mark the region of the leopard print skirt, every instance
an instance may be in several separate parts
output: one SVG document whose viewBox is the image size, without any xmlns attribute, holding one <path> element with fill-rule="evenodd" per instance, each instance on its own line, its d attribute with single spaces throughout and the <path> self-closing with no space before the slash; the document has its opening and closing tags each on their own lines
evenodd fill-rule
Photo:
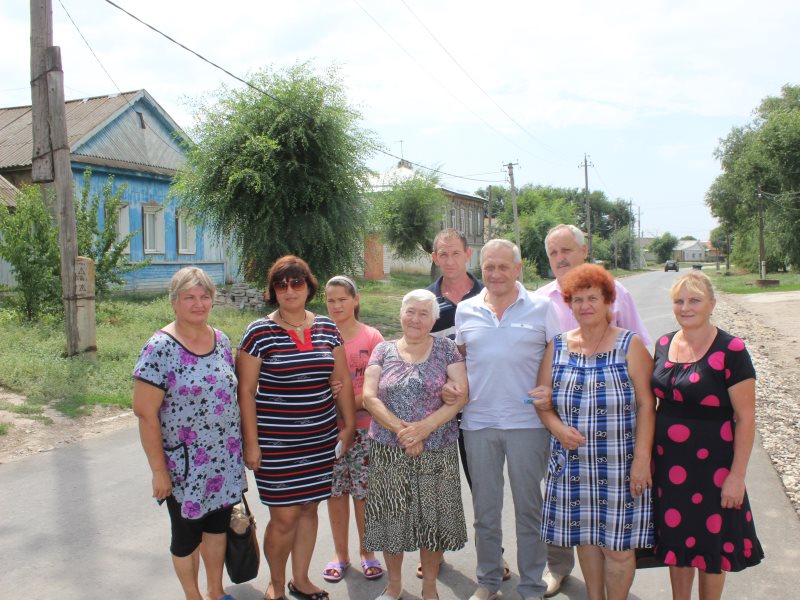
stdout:
<svg viewBox="0 0 800 600">
<path fill-rule="evenodd" d="M 460 549 L 466 544 L 467 534 L 461 495 L 458 455 L 456 444 L 441 450 L 427 450 L 415 457 L 408 457 L 402 448 L 380 444 L 373 440 L 370 447 L 369 460 L 370 465 L 366 509 L 365 537 L 364 542 L 366 550 L 394 553 L 414 551 L 423 548 L 433 551 L 451 551 Z"/>
</svg>

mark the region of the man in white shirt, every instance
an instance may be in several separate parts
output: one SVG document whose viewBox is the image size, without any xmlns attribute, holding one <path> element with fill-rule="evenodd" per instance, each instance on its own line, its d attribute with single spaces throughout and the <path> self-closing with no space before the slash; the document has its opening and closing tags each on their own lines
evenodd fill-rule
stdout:
<svg viewBox="0 0 800 600">
<path fill-rule="evenodd" d="M 463 411 L 462 424 L 468 460 L 473 475 L 472 490 L 475 524 L 478 588 L 469 600 L 490 600 L 497 598 L 502 579 L 502 535 L 501 516 L 504 482 L 504 463 L 507 464 L 515 511 L 518 565 L 520 576 L 518 591 L 524 599 L 541 598 L 545 588 L 542 575 L 546 559 L 546 547 L 540 538 L 542 510 L 541 482 L 545 472 L 549 434 L 540 421 L 528 398 L 528 391 L 535 387 L 538 370 L 547 342 L 560 331 L 556 315 L 549 300 L 531 295 L 517 280 L 523 268 L 519 248 L 509 241 L 496 239 L 488 242 L 481 251 L 481 269 L 485 289 L 474 297 L 459 302 L 456 313 L 456 342 L 466 358 L 470 399 Z"/>
<path fill-rule="evenodd" d="M 538 289 L 533 293 L 550 299 L 557 314 L 561 333 L 577 328 L 578 324 L 570 308 L 563 300 L 560 283 L 569 271 L 585 262 L 587 255 L 587 249 L 582 231 L 573 225 L 560 224 L 550 229 L 545 239 L 545 245 L 551 269 L 556 278 L 554 281 Z M 630 293 L 621 283 L 615 280 L 616 298 L 611 307 L 612 317 L 611 323 L 638 334 L 646 346 L 651 343 L 647 330 L 642 322 Z M 544 597 L 553 596 L 558 592 L 564 580 L 573 570 L 575 562 L 573 547 L 549 546 L 547 548 L 547 569 L 544 575 L 544 581 L 548 585 Z"/>
</svg>

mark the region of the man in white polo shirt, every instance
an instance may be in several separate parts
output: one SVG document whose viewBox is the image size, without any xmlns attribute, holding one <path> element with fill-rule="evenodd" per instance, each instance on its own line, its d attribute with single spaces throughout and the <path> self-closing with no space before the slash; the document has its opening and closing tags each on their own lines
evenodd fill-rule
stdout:
<svg viewBox="0 0 800 600">
<path fill-rule="evenodd" d="M 545 472 L 549 436 L 528 400 L 528 391 L 536 387 L 537 373 L 547 342 L 560 331 L 558 321 L 549 299 L 533 296 L 517 281 L 523 267 L 518 247 L 505 239 L 488 241 L 481 251 L 481 268 L 485 289 L 474 297 L 459 302 L 456 313 L 456 342 L 466 358 L 470 400 L 463 410 L 462 427 L 472 478 L 478 588 L 470 600 L 490 600 L 497 598 L 502 579 L 502 535 L 501 516 L 504 482 L 504 463 L 507 463 L 515 511 L 518 565 L 520 577 L 518 591 L 524 599 L 541 598 L 545 588 L 542 576 L 546 560 L 546 547 L 540 538 L 542 507 L 541 482 Z"/>
</svg>

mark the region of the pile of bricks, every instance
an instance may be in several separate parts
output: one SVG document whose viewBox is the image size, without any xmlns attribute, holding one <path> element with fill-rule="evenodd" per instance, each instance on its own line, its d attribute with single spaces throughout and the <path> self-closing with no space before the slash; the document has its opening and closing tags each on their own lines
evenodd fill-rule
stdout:
<svg viewBox="0 0 800 600">
<path fill-rule="evenodd" d="M 250 287 L 244 283 L 238 283 L 226 288 L 219 288 L 216 293 L 215 306 L 226 307 L 233 307 L 242 310 L 251 310 L 259 312 L 263 312 L 266 308 L 262 291 Z"/>
</svg>

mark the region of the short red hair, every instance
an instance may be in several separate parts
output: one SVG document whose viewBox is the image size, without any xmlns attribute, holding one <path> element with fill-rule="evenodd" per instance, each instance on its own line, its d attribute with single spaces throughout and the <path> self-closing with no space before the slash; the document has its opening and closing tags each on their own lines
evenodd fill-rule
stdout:
<svg viewBox="0 0 800 600">
<path fill-rule="evenodd" d="M 605 304 L 612 304 L 616 297 L 615 281 L 612 275 L 603 267 L 599 265 L 591 264 L 586 263 L 570 270 L 564 277 L 561 286 L 562 296 L 565 303 L 570 305 L 573 294 L 579 290 L 595 287 L 601 289 Z"/>
</svg>

